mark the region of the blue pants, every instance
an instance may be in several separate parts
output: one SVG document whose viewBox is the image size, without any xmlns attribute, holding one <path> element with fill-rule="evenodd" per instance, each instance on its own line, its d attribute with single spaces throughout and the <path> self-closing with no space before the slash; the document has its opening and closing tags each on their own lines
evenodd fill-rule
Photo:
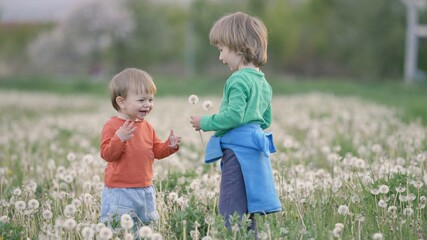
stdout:
<svg viewBox="0 0 427 240">
<path fill-rule="evenodd" d="M 223 151 L 222 164 L 222 171 L 220 188 L 219 201 L 219 210 L 220 214 L 224 217 L 226 227 L 231 230 L 231 225 L 229 221 L 230 218 L 236 211 L 240 218 L 245 214 L 248 214 L 247 201 L 246 190 L 242 172 L 239 162 L 232 150 L 226 149 Z M 249 229 L 255 231 L 255 236 L 257 235 L 255 219 L 251 213 L 250 219 L 252 220 L 251 225 Z"/>
<path fill-rule="evenodd" d="M 159 217 L 156 208 L 155 190 L 153 186 L 141 188 L 112 188 L 104 187 L 101 200 L 101 217 L 100 221 L 108 224 L 109 223 L 114 220 L 120 220 L 121 214 L 129 214 L 134 220 L 135 224 L 139 222 L 148 223 L 157 221 Z"/>
</svg>

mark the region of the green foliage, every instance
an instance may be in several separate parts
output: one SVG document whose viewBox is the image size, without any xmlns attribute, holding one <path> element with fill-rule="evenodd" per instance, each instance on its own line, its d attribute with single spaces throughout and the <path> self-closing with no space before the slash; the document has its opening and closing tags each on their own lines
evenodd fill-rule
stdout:
<svg viewBox="0 0 427 240">
<path fill-rule="evenodd" d="M 24 226 L 20 225 L 16 225 L 9 223 L 4 223 L 0 222 L 0 239 L 14 240 L 18 240 L 23 239 L 24 230 Z"/>
</svg>

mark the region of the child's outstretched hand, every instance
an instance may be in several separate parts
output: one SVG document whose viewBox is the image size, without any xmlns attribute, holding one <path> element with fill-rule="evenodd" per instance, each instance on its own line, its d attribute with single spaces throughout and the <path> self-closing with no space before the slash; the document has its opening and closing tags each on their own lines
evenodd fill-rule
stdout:
<svg viewBox="0 0 427 240">
<path fill-rule="evenodd" d="M 127 121 L 116 131 L 116 135 L 119 137 L 122 142 L 124 142 L 133 137 L 133 133 L 135 132 L 136 128 L 134 125 L 134 122 L 129 120 L 125 120 Z"/>
<path fill-rule="evenodd" d="M 174 135 L 174 131 L 172 130 L 170 130 L 169 141 L 169 147 L 173 149 L 177 149 L 179 146 L 181 139 L 181 137 L 177 136 Z"/>
</svg>

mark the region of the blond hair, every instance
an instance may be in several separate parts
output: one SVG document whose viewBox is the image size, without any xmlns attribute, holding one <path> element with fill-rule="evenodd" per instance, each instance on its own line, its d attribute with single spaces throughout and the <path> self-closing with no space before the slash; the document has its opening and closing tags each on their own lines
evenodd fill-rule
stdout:
<svg viewBox="0 0 427 240">
<path fill-rule="evenodd" d="M 221 17 L 218 21 L 215 22 L 210 31 L 209 38 L 210 43 L 215 46 L 226 46 L 232 51 L 243 55 L 243 60 L 245 65 L 252 62 L 255 66 L 260 67 L 264 65 L 267 61 L 267 49 L 268 41 L 267 30 L 263 22 L 259 18 L 250 16 L 242 12 L 238 12 Z"/>
<path fill-rule="evenodd" d="M 120 108 L 116 101 L 116 97 L 122 97 L 126 100 L 127 95 L 130 90 L 138 94 L 141 93 L 156 94 L 156 87 L 150 75 L 146 72 L 140 69 L 132 68 L 127 68 L 115 75 L 109 84 L 109 90 L 112 106 L 119 112 Z"/>
</svg>

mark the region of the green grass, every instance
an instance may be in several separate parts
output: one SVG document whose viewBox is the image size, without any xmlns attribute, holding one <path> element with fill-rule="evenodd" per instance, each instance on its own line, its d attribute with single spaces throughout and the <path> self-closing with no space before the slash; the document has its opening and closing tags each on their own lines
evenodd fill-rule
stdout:
<svg viewBox="0 0 427 240">
<path fill-rule="evenodd" d="M 410 121 L 420 119 L 423 124 L 427 126 L 427 82 L 417 82 L 413 84 L 406 84 L 402 81 L 354 81 L 338 79 L 304 79 L 298 80 L 281 77 L 273 77 L 269 79 L 275 95 L 288 95 L 315 92 L 327 93 L 339 96 L 353 96 L 390 106 L 401 108 L 404 112 L 403 120 Z M 9 89 L 31 91 L 53 92 L 63 94 L 88 94 L 103 97 L 107 97 L 107 85 L 109 78 L 93 80 L 82 78 L 54 78 L 32 77 L 21 77 L 17 78 L 0 78 L 0 89 Z M 191 94 L 196 94 L 202 96 L 210 96 L 221 95 L 225 79 L 220 78 L 194 77 L 188 78 L 168 76 L 159 76 L 154 79 L 158 89 L 157 96 L 187 96 Z"/>
</svg>

